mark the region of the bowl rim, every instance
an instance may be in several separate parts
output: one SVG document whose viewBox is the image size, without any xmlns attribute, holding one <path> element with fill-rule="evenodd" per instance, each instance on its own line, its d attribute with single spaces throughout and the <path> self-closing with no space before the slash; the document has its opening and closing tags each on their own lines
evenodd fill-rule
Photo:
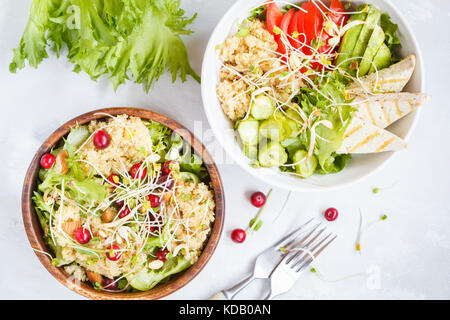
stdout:
<svg viewBox="0 0 450 320">
<path fill-rule="evenodd" d="M 90 299 L 109 299 L 120 300 L 137 299 L 150 300 L 162 298 L 182 288 L 197 276 L 209 261 L 218 245 L 223 229 L 225 208 L 223 184 L 219 172 L 215 163 L 205 147 L 189 130 L 171 118 L 156 112 L 144 109 L 125 107 L 118 107 L 114 108 L 104 108 L 88 112 L 78 116 L 66 122 L 53 132 L 38 149 L 30 164 L 26 174 L 22 191 L 22 216 L 25 229 L 31 248 L 52 254 L 52 252 L 45 243 L 42 236 L 42 229 L 38 220 L 31 198 L 32 194 L 36 187 L 37 175 L 40 168 L 39 164 L 41 156 L 46 153 L 67 134 L 72 127 L 88 123 L 93 120 L 106 118 L 107 114 L 115 116 L 125 114 L 156 121 L 168 127 L 182 136 L 184 140 L 188 142 L 196 153 L 201 156 L 211 179 L 211 184 L 214 191 L 216 205 L 215 210 L 215 218 L 212 229 L 206 244 L 197 262 L 184 271 L 172 277 L 169 282 L 157 286 L 149 291 L 116 293 L 95 290 L 92 286 L 86 283 L 72 280 L 62 267 L 56 267 L 51 264 L 51 259 L 46 254 L 33 250 L 42 264 L 60 283 L 79 294 Z"/>
<path fill-rule="evenodd" d="M 204 111 L 216 138 L 225 150 L 240 167 L 253 176 L 269 184 L 286 190 L 309 193 L 312 192 L 322 192 L 339 190 L 357 183 L 371 176 L 381 170 L 397 156 L 399 152 L 390 152 L 389 156 L 380 164 L 350 181 L 331 186 L 327 186 L 319 189 L 313 188 L 302 187 L 287 185 L 278 181 L 272 180 L 270 175 L 257 174 L 257 171 L 248 164 L 243 162 L 234 149 L 221 138 L 219 126 L 214 126 L 214 118 L 208 106 L 211 104 L 206 97 L 205 90 L 206 81 L 202 81 L 201 88 L 203 107 Z M 412 45 L 416 59 L 416 68 L 420 66 L 420 83 L 419 88 L 420 92 L 424 92 L 426 75 L 425 67 L 422 53 L 417 39 L 413 31 L 411 26 L 398 8 L 394 4 L 391 0 L 379 0 L 387 5 L 396 14 L 398 18 L 405 27 L 404 33 L 407 33 L 412 38 Z M 211 57 L 210 53 L 216 45 L 213 41 L 219 36 L 219 26 L 223 24 L 227 19 L 229 12 L 237 9 L 249 0 L 238 0 L 226 11 L 214 28 L 209 39 L 204 53 L 202 65 L 202 79 L 207 79 L 208 72 L 207 67 L 210 62 Z M 418 108 L 411 113 L 414 118 L 404 137 L 404 141 L 408 142 L 419 120 L 423 108 Z M 370 0 L 366 0 L 362 2 L 370 3 Z M 264 1 L 260 0 L 261 4 Z"/>
</svg>

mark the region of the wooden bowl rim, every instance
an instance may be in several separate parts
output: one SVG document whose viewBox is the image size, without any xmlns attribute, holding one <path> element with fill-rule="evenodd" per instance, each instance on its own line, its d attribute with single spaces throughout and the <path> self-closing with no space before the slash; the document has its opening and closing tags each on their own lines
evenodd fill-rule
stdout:
<svg viewBox="0 0 450 320">
<path fill-rule="evenodd" d="M 186 285 L 199 274 L 213 254 L 218 244 L 223 229 L 225 208 L 223 187 L 219 172 L 210 155 L 202 143 L 198 141 L 190 131 L 176 121 L 166 116 L 156 112 L 144 109 L 125 107 L 114 107 L 95 110 L 78 116 L 67 122 L 54 131 L 40 147 L 33 158 L 26 174 L 22 194 L 22 216 L 28 239 L 32 248 L 52 254 L 51 250 L 46 245 L 42 236 L 42 230 L 33 205 L 31 199 L 32 194 L 35 189 L 37 175 L 40 167 L 39 163 L 42 155 L 47 152 L 69 132 L 70 128 L 87 123 L 93 120 L 105 118 L 109 115 L 115 115 L 125 114 L 159 122 L 181 135 L 192 147 L 197 155 L 202 157 L 209 174 L 216 201 L 215 216 L 213 227 L 206 244 L 197 262 L 192 266 L 171 279 L 168 283 L 162 284 L 146 292 L 135 292 L 113 293 L 96 290 L 88 283 L 72 281 L 62 267 L 56 267 L 51 264 L 51 259 L 45 254 L 33 250 L 46 269 L 62 284 L 81 295 L 91 299 L 160 299 L 178 290 Z"/>
</svg>

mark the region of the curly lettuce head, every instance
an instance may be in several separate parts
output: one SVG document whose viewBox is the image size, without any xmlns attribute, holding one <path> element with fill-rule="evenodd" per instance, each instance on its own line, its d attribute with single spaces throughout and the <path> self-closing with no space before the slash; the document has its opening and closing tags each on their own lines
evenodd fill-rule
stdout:
<svg viewBox="0 0 450 320">
<path fill-rule="evenodd" d="M 171 73 L 173 83 L 178 77 L 184 82 L 188 74 L 200 82 L 199 77 L 191 67 L 189 63 L 186 49 L 180 35 L 188 35 L 193 32 L 186 28 L 196 17 L 186 18 L 178 0 L 33 0 L 27 25 L 18 48 L 14 50 L 14 56 L 9 68 L 12 73 L 25 67 L 26 60 L 35 68 L 48 56 L 47 47 L 52 46 L 58 57 L 65 46 L 68 50 L 67 57 L 74 66 L 74 72 L 84 71 L 94 80 L 107 74 L 115 89 L 131 77 L 135 82 L 144 84 L 147 92 L 151 86 L 166 70 Z"/>
</svg>

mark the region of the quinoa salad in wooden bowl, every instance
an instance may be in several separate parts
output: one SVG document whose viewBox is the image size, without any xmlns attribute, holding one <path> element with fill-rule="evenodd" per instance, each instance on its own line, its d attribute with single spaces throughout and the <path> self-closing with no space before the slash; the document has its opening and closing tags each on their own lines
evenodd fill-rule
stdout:
<svg viewBox="0 0 450 320">
<path fill-rule="evenodd" d="M 171 293 L 191 280 L 206 263 L 217 245 L 223 221 L 223 198 L 221 182 L 216 168 L 200 143 L 186 130 L 173 121 L 150 111 L 127 108 L 112 108 L 89 113 L 71 121 L 55 132 L 41 148 L 32 163 L 26 177 L 23 196 L 23 212 L 26 229 L 33 248 L 41 261 L 59 280 L 79 293 L 92 298 L 159 298 Z"/>
</svg>

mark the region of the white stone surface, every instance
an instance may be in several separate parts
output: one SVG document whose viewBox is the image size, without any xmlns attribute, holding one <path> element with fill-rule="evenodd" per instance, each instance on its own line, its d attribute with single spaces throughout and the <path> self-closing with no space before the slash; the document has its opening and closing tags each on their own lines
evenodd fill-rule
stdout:
<svg viewBox="0 0 450 320">
<path fill-rule="evenodd" d="M 356 274 L 369 273 L 372 277 L 360 276 L 337 282 L 324 281 L 308 271 L 290 292 L 280 297 L 287 299 L 450 299 L 450 206 L 448 201 L 450 188 L 449 144 L 450 128 L 450 109 L 448 105 L 449 39 L 444 32 L 450 28 L 450 2 L 445 0 L 395 0 L 394 2 L 409 20 L 422 47 L 426 70 L 427 91 L 434 97 L 424 108 L 418 125 L 410 141 L 408 150 L 401 153 L 380 172 L 359 184 L 334 192 L 310 194 L 294 194 L 284 213 L 276 222 L 272 222 L 287 192 L 275 189 L 262 228 L 242 245 L 235 245 L 228 235 L 234 227 L 244 227 L 256 212 L 247 199 L 253 190 L 268 191 L 270 187 L 252 177 L 229 161 L 219 165 L 226 193 L 226 220 L 221 242 L 208 265 L 190 284 L 167 298 L 172 299 L 204 299 L 233 284 L 248 272 L 255 256 L 290 229 L 315 216 L 320 219 L 325 208 L 333 206 L 340 210 L 339 220 L 329 225 L 339 236 L 336 242 L 320 256 L 314 265 L 328 281 Z M 103 79 L 97 83 L 90 81 L 87 75 L 71 73 L 71 65 L 53 56 L 42 63 L 38 70 L 27 68 L 12 76 L 7 70 L 12 54 L 11 49 L 17 46 L 25 25 L 31 0 L 21 1 L 5 0 L 0 2 L 0 30 L 3 30 L 0 43 L 0 94 L 1 100 L 0 135 L 2 168 L 0 172 L 0 198 L 3 210 L 0 226 L 0 243 L 2 255 L 0 262 L 0 299 L 78 299 L 82 298 L 60 284 L 44 269 L 29 246 L 22 223 L 20 201 L 22 183 L 29 161 L 39 146 L 51 132 L 64 122 L 80 114 L 99 107 L 118 106 L 136 106 L 158 111 L 174 118 L 198 134 L 203 132 L 203 140 L 221 160 L 220 149 L 208 133 L 209 126 L 202 109 L 199 85 L 191 79 L 183 85 L 179 82 L 172 85 L 168 76 L 164 76 L 147 95 L 140 85 L 126 84 L 115 93 L 109 83 Z M 196 33 L 186 41 L 193 68 L 200 73 L 203 52 L 214 25 L 233 2 L 229 0 L 184 0 L 183 5 L 189 15 L 197 11 L 199 15 L 192 27 Z M 373 226 L 366 232 L 362 245 L 362 255 L 354 250 L 359 216 L 358 208 L 363 208 L 366 223 L 386 214 L 388 219 Z M 257 299 L 264 296 L 268 286 L 260 280 L 238 296 L 243 299 Z M 371 192 L 373 187 L 388 187 L 375 195 Z"/>
</svg>

